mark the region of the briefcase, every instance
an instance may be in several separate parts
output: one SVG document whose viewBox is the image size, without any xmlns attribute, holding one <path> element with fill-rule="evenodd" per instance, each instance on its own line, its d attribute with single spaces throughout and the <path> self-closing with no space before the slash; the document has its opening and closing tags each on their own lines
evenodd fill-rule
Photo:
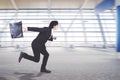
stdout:
<svg viewBox="0 0 120 80">
<path fill-rule="evenodd" d="M 23 37 L 22 25 L 22 21 L 18 22 L 12 23 L 9 24 L 10 28 L 11 39 L 12 38 L 19 38 Z"/>
</svg>

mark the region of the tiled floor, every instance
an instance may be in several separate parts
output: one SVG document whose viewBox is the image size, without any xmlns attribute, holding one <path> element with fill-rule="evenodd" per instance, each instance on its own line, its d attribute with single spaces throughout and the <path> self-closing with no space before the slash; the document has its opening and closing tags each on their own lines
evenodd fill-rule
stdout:
<svg viewBox="0 0 120 80">
<path fill-rule="evenodd" d="M 41 62 L 41 61 L 39 63 L 35 63 L 24 59 L 20 62 L 22 63 L 18 63 L 17 60 L 19 56 L 19 50 L 12 48 L 0 48 L 0 80 L 120 80 L 120 62 L 119 53 L 117 53 L 113 50 L 115 49 L 107 49 L 83 48 L 73 48 L 75 49 L 67 48 L 58 48 L 50 47 L 49 46 L 48 51 L 50 54 L 50 56 L 47 68 L 49 68 L 53 72 L 49 74 L 41 73 L 39 73 Z M 32 52 L 31 48 L 27 48 L 22 51 L 29 52 L 27 53 L 32 54 Z M 43 56 L 41 54 L 41 60 Z"/>
</svg>

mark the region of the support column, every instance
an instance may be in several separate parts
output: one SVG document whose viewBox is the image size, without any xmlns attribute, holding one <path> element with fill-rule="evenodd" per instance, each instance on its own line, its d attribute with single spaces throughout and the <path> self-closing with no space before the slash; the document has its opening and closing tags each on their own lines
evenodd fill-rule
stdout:
<svg viewBox="0 0 120 80">
<path fill-rule="evenodd" d="M 103 44 L 103 48 L 106 48 L 106 40 L 103 28 L 100 18 L 99 14 L 95 15 L 97 16 L 98 22 L 100 28 L 101 34 L 103 40 L 104 46 Z"/>
<path fill-rule="evenodd" d="M 116 50 L 118 52 L 120 52 L 120 6 L 117 6 L 117 10 L 116 8 L 117 12 L 117 38 L 116 43 L 117 41 Z"/>
</svg>

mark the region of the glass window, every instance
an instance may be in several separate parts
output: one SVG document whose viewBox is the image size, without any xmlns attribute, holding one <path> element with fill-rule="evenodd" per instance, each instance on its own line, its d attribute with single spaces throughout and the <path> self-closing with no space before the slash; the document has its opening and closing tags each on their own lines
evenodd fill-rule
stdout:
<svg viewBox="0 0 120 80">
<path fill-rule="evenodd" d="M 55 44 L 60 45 L 62 41 L 63 42 L 61 46 L 65 43 L 67 42 L 68 43 L 76 45 L 80 45 L 86 43 L 86 42 L 90 44 L 99 44 L 103 45 L 104 44 L 102 35 L 100 27 L 100 25 L 98 22 L 98 20 L 94 10 L 90 9 L 82 9 L 81 11 L 79 10 L 64 10 L 60 9 L 62 10 L 51 10 L 49 14 L 48 11 L 49 10 L 19 10 L 16 14 L 16 10 L 0 10 L 0 38 L 1 36 L 0 42 L 4 43 L 5 45 L 5 41 L 9 43 L 12 41 L 13 44 L 16 44 L 17 41 L 22 43 L 29 42 L 30 42 L 39 34 L 35 32 L 24 32 L 24 38 L 15 39 L 11 39 L 9 27 L 9 23 L 12 22 L 20 21 L 20 19 L 23 23 L 23 26 L 30 27 L 47 27 L 49 26 L 49 22 L 53 20 L 58 20 L 59 22 L 59 29 L 56 31 L 54 31 L 54 36 L 57 36 L 57 40 L 54 41 L 54 44 Z M 103 13 L 100 14 L 100 19 L 105 37 L 107 45 L 111 44 L 115 44 L 116 38 L 116 22 L 115 18 L 116 10 L 110 11 L 112 10 L 108 10 Z M 53 45 L 51 44 L 48 46 Z M 79 43 L 81 44 L 78 44 Z"/>
</svg>

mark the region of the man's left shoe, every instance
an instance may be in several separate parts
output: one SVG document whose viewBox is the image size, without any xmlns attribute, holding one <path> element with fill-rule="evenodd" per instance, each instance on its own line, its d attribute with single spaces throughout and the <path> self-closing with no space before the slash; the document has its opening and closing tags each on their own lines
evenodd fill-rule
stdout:
<svg viewBox="0 0 120 80">
<path fill-rule="evenodd" d="M 20 63 L 23 57 L 23 54 L 25 53 L 21 52 L 19 57 L 18 62 Z"/>
</svg>

